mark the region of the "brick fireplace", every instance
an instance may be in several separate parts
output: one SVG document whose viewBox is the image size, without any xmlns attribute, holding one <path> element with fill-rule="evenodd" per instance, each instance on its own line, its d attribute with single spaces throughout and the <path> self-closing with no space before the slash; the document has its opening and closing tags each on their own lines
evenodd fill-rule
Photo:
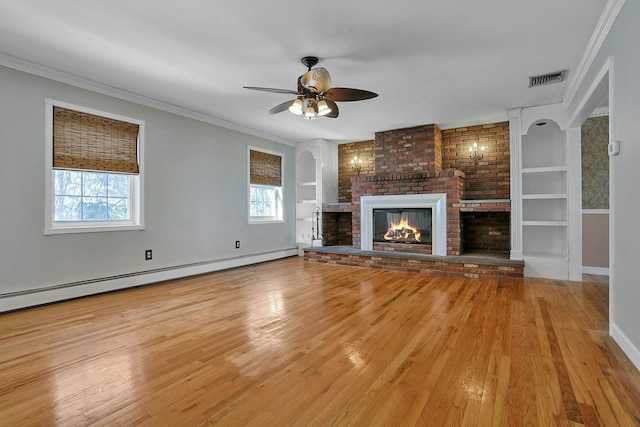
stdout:
<svg viewBox="0 0 640 427">
<path fill-rule="evenodd" d="M 455 258 L 465 254 L 498 256 L 505 262 L 510 249 L 510 215 L 509 186 L 510 180 L 509 135 L 508 122 L 504 122 L 442 131 L 435 124 L 378 132 L 373 140 L 339 146 L 339 204 L 323 206 L 323 232 L 326 246 L 339 245 L 345 250 L 356 251 L 363 250 L 372 254 L 383 254 L 427 256 L 444 255 Z M 361 202 L 362 198 L 429 194 L 444 194 L 446 201 L 444 253 L 432 251 L 431 245 L 396 243 L 363 243 L 362 238 L 368 229 L 363 232 Z M 477 164 L 468 158 L 468 147 L 474 142 L 486 146 L 485 155 Z M 368 266 L 379 262 L 376 255 L 370 255 L 377 260 L 361 260 L 369 255 L 349 253 L 348 257 Z M 351 171 L 350 161 L 355 156 L 363 160 L 363 166 L 360 175 Z M 337 263 L 339 256 L 326 253 L 323 257 Z M 500 266 L 501 271 L 511 271 L 509 266 Z M 475 277 L 473 272 L 465 271 L 466 277 Z M 516 265 L 516 277 L 522 273 Z M 309 259 L 322 257 L 310 254 Z M 389 260 L 379 261 L 386 266 Z"/>
<path fill-rule="evenodd" d="M 352 235 L 353 248 L 362 248 L 362 222 L 360 206 L 362 196 L 382 196 L 446 194 L 446 214 L 444 243 L 446 251 L 440 255 L 459 255 L 461 250 L 461 226 L 459 209 L 454 207 L 463 199 L 465 175 L 461 170 L 450 169 L 442 170 L 442 131 L 435 125 L 425 125 L 416 127 L 380 132 L 376 133 L 373 147 L 374 173 L 366 176 L 351 177 Z M 383 245 L 378 245 L 376 249 L 386 251 L 431 253 L 431 248 L 425 248 L 421 251 L 401 244 L 388 243 Z"/>
<path fill-rule="evenodd" d="M 417 195 L 423 194 L 427 195 L 436 193 L 446 195 L 446 230 L 445 239 L 446 251 L 443 255 L 460 255 L 461 230 L 459 210 L 453 206 L 460 201 L 464 183 L 464 173 L 456 170 L 446 170 L 448 171 L 387 173 L 370 176 L 352 178 L 352 243 L 354 248 L 361 248 L 361 232 L 362 226 L 361 219 L 361 196 L 370 196 Z M 401 251 L 402 246 L 389 243 L 387 247 L 380 250 Z"/>
</svg>

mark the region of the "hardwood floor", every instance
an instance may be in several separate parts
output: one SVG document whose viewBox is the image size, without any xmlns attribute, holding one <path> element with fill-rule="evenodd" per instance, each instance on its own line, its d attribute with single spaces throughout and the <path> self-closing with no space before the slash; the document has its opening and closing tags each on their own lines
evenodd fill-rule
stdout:
<svg viewBox="0 0 640 427">
<path fill-rule="evenodd" d="M 582 283 L 529 279 L 469 280 L 308 263 L 298 257 L 0 315 L 0 426 L 86 425 L 123 426 L 259 425 L 452 426 L 640 426 L 640 374 L 607 334 L 608 285 L 596 280 Z"/>
</svg>

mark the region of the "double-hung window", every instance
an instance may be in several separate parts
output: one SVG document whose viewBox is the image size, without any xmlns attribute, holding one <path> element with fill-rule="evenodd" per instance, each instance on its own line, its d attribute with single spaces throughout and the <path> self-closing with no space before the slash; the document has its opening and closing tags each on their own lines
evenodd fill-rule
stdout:
<svg viewBox="0 0 640 427">
<path fill-rule="evenodd" d="M 250 148 L 249 153 L 249 222 L 257 223 L 261 222 L 283 221 L 282 182 L 282 155 Z"/>
<path fill-rule="evenodd" d="M 46 99 L 46 211 L 45 234 L 51 234 L 139 229 L 143 228 L 142 214 L 141 151 L 144 122 L 120 116 Z"/>
</svg>

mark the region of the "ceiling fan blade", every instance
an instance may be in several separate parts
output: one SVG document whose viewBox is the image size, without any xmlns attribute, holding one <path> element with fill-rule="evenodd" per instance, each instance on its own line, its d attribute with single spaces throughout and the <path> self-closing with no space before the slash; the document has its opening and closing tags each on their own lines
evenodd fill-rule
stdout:
<svg viewBox="0 0 640 427">
<path fill-rule="evenodd" d="M 303 86 L 315 92 L 321 93 L 327 90 L 331 87 L 331 79 L 329 73 L 326 69 L 322 67 L 318 67 L 310 70 L 302 76 L 301 75 L 300 81 Z"/>
<path fill-rule="evenodd" d="M 294 100 L 289 100 L 277 105 L 270 110 L 269 109 L 269 114 L 274 114 L 282 112 L 287 110 Z"/>
<path fill-rule="evenodd" d="M 332 111 L 323 117 L 333 118 L 337 118 L 339 114 L 339 110 L 337 105 L 334 101 L 330 100 L 325 100 L 327 104 L 331 110 Z"/>
<path fill-rule="evenodd" d="M 357 101 L 369 99 L 374 98 L 379 95 L 371 91 L 349 88 L 331 88 L 326 92 L 324 94 L 325 98 L 335 101 L 341 102 L 350 101 Z"/>
<path fill-rule="evenodd" d="M 272 88 L 260 87 L 251 87 L 245 86 L 242 88 L 253 90 L 268 92 L 275 93 L 287 94 L 298 95 L 298 92 L 293 90 L 283 89 Z"/>
</svg>

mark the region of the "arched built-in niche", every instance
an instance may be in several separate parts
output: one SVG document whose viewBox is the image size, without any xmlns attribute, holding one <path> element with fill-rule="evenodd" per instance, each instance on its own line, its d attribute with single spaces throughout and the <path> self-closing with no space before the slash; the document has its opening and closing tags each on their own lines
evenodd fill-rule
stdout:
<svg viewBox="0 0 640 427">
<path fill-rule="evenodd" d="M 550 277 L 562 279 L 568 279 L 568 259 L 567 206 L 567 170 L 566 135 L 558 123 L 550 119 L 539 119 L 530 125 L 526 133 L 522 137 L 522 163 L 521 176 L 522 193 L 521 197 L 522 227 L 522 250 L 525 261 L 525 275 L 536 277 Z"/>
</svg>

